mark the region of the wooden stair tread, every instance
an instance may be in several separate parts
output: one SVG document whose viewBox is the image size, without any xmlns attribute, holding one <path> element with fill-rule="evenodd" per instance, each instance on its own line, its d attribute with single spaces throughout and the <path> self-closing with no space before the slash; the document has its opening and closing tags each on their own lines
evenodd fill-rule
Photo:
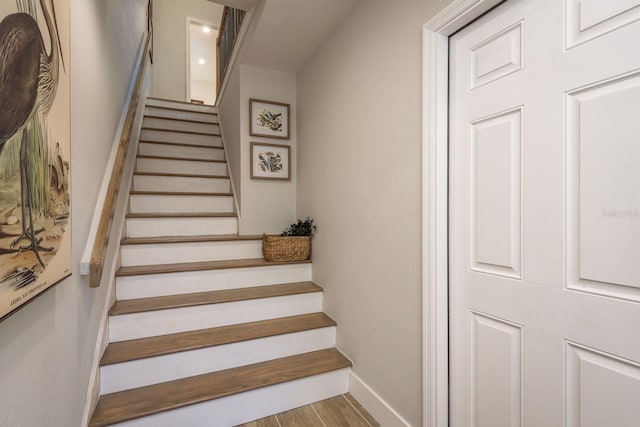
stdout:
<svg viewBox="0 0 640 427">
<path fill-rule="evenodd" d="M 139 139 L 139 143 L 154 144 L 165 145 L 185 147 L 198 148 L 213 149 L 220 150 L 224 150 L 224 148 L 223 147 L 213 146 L 205 146 L 196 144 L 180 143 L 161 141 L 157 141 Z"/>
<path fill-rule="evenodd" d="M 144 115 L 145 118 L 155 119 L 168 120 L 184 122 L 201 124 L 214 125 L 219 125 L 219 123 L 210 122 L 194 119 L 180 118 L 172 117 L 168 117 L 146 113 Z M 148 106 L 153 108 L 157 106 L 150 105 Z M 190 111 L 188 110 L 181 110 L 184 111 Z M 207 114 L 209 113 L 204 113 Z"/>
<path fill-rule="evenodd" d="M 191 102 L 170 99 L 157 97 L 148 96 L 147 99 L 150 99 L 158 101 L 170 102 L 192 106 L 199 106 L 213 108 L 216 106 L 209 104 L 195 104 Z M 148 106 L 152 106 L 154 105 L 150 105 Z"/>
<path fill-rule="evenodd" d="M 245 341 L 255 339 L 334 326 L 336 326 L 336 322 L 324 313 L 314 313 L 294 316 L 206 329 L 113 343 L 109 344 L 100 362 L 102 366 L 179 352 Z"/>
<path fill-rule="evenodd" d="M 176 111 L 188 113 L 203 114 L 207 115 L 218 116 L 219 115 L 215 112 L 199 111 L 181 108 L 167 106 L 155 105 L 146 104 L 147 109 L 148 108 L 154 108 L 166 110 Z"/>
<path fill-rule="evenodd" d="M 165 191 L 148 191 L 132 190 L 129 195 L 149 195 L 172 196 L 215 196 L 213 197 L 222 196 L 233 196 L 233 193 L 227 192 L 187 192 Z"/>
<path fill-rule="evenodd" d="M 222 212 L 185 212 L 183 213 L 129 213 L 125 216 L 128 218 L 135 218 L 139 219 L 152 218 L 194 218 L 207 217 L 216 218 L 237 217 L 237 214 L 233 212 L 228 213 Z"/>
<path fill-rule="evenodd" d="M 170 173 L 146 172 L 135 172 L 133 176 L 152 176 L 173 177 L 196 178 L 219 179 L 230 179 L 229 175 L 218 175 L 196 174 L 192 174 Z"/>
<path fill-rule="evenodd" d="M 138 155 L 137 158 L 140 159 L 149 159 L 166 160 L 189 161 L 199 162 L 222 163 L 226 163 L 226 160 L 212 160 L 208 159 L 188 158 L 179 157 L 165 156 L 143 155 Z"/>
<path fill-rule="evenodd" d="M 146 130 L 149 131 L 157 131 L 177 133 L 186 134 L 200 135 L 209 136 L 215 136 L 219 137 L 222 136 L 218 133 L 207 132 L 195 131 L 191 131 L 172 129 L 143 126 L 141 129 L 142 131 Z"/>
<path fill-rule="evenodd" d="M 198 403 L 282 383 L 350 367 L 352 363 L 336 349 L 332 348 L 268 361 L 172 381 L 104 395 L 100 397 L 89 425 L 93 427 L 100 427 Z"/>
<path fill-rule="evenodd" d="M 169 236 L 147 237 L 124 238 L 120 244 L 127 245 L 151 244 L 174 243 L 210 242 L 235 241 L 240 241 L 261 240 L 263 235 L 244 235 L 230 234 L 228 235 L 207 235 L 185 236 Z"/>
<path fill-rule="evenodd" d="M 195 271 L 224 269 L 269 266 L 310 263 L 311 260 L 287 262 L 268 262 L 261 258 L 256 259 L 246 259 L 219 261 L 207 261 L 156 265 L 134 266 L 122 267 L 115 273 L 118 277 L 182 272 Z"/>
<path fill-rule="evenodd" d="M 322 288 L 311 281 L 292 283 L 224 290 L 173 295 L 116 301 L 109 312 L 110 316 L 145 312 L 159 310 L 190 307 L 202 305 L 225 303 L 283 296 L 318 292 L 322 292 Z"/>
</svg>

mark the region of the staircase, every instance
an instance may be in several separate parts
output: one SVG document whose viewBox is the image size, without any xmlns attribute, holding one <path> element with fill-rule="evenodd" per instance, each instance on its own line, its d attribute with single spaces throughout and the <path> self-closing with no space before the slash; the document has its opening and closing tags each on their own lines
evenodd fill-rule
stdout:
<svg viewBox="0 0 640 427">
<path fill-rule="evenodd" d="M 311 281 L 311 263 L 266 263 L 261 255 L 261 236 L 238 236 L 238 224 L 217 117 L 212 107 L 149 98 L 146 106 L 126 224 L 126 234 L 121 245 L 121 267 L 116 276 L 116 301 L 109 313 L 109 343 L 100 363 L 101 394 L 89 425 L 93 427 L 112 425 L 167 427 L 180 426 L 233 426 L 348 392 L 350 361 L 334 348 L 336 323 L 322 312 L 322 289 Z"/>
</svg>

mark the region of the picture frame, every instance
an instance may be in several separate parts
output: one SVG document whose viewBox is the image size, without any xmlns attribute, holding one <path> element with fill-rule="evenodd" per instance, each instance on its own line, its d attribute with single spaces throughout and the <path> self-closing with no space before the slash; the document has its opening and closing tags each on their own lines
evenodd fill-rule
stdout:
<svg viewBox="0 0 640 427">
<path fill-rule="evenodd" d="M 70 121 L 70 73 L 61 64 L 69 61 L 70 0 L 58 0 L 40 3 L 36 0 L 24 0 L 12 6 L 8 2 L 1 8 L 0 19 L 10 35 L 0 41 L 10 55 L 22 55 L 22 60 L 38 61 L 47 66 L 41 73 L 25 73 L 23 69 L 10 65 L 18 62 L 11 61 L 5 70 L 6 79 L 0 82 L 0 101 L 4 111 L 18 111 L 22 113 L 1 119 L 13 125 L 14 132 L 1 140 L 0 159 L 0 211 L 3 215 L 0 219 L 0 323 L 72 275 L 72 263 L 70 163 L 71 154 Z M 37 51 L 7 50 L 21 33 L 45 41 Z M 37 97 L 33 108 L 24 108 L 25 93 L 15 93 L 17 88 L 28 87 L 35 89 L 42 83 L 43 78 L 49 83 Z"/>
<path fill-rule="evenodd" d="M 255 142 L 251 142 L 250 147 L 250 153 L 251 163 L 250 167 L 251 175 L 251 179 L 258 180 L 274 180 L 289 181 L 291 178 L 290 171 L 291 167 L 290 148 L 288 145 L 274 144 Z"/>
<path fill-rule="evenodd" d="M 249 131 L 250 136 L 254 136 L 290 140 L 290 104 L 257 99 L 249 99 L 250 127 Z"/>
</svg>

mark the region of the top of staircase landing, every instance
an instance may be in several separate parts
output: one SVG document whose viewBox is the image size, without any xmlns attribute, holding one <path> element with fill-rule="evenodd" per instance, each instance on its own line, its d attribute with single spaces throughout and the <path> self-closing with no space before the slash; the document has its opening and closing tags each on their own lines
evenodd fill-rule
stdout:
<svg viewBox="0 0 640 427">
<path fill-rule="evenodd" d="M 200 104 L 179 100 L 168 99 L 155 97 L 147 97 L 147 106 L 161 108 L 168 108 L 153 104 L 156 102 L 162 102 L 176 104 L 176 109 L 187 111 L 191 111 L 200 113 L 217 115 L 217 111 L 203 111 L 191 110 L 186 107 L 202 107 L 202 109 L 216 109 L 215 105 L 205 104 Z M 183 107 L 185 108 L 178 108 Z"/>
</svg>

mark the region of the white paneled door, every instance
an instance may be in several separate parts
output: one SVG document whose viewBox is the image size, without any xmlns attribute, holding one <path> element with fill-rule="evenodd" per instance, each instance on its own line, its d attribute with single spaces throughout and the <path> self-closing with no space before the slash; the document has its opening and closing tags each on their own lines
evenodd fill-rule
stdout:
<svg viewBox="0 0 640 427">
<path fill-rule="evenodd" d="M 636 427 L 640 425 L 640 0 L 510 0 L 450 38 L 450 417 L 452 426 L 497 427 Z"/>
</svg>

